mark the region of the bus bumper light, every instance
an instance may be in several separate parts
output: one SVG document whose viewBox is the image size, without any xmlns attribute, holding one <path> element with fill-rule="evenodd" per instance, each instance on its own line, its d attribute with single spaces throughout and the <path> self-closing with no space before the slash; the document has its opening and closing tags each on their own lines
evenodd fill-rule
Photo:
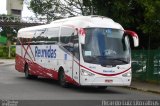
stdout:
<svg viewBox="0 0 160 106">
<path fill-rule="evenodd" d="M 131 77 L 132 75 L 132 73 L 130 72 L 128 72 L 122 75 L 124 77 Z"/>
<path fill-rule="evenodd" d="M 96 75 L 92 73 L 83 69 L 81 69 L 81 75 L 86 76 L 93 76 Z"/>
</svg>

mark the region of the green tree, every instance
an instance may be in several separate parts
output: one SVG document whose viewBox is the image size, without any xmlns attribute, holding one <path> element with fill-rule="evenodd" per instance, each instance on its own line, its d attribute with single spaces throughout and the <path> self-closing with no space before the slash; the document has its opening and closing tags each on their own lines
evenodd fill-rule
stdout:
<svg viewBox="0 0 160 106">
<path fill-rule="evenodd" d="M 68 16 L 74 16 L 82 14 L 82 15 L 86 15 L 88 11 L 89 8 L 86 8 L 83 4 L 82 0 L 31 0 L 30 3 L 29 8 L 37 15 L 46 16 L 47 18 L 51 18 L 56 19 Z"/>
<path fill-rule="evenodd" d="M 32 9 L 34 13 L 38 14 L 43 16 L 52 17 L 56 19 L 67 16 L 86 15 L 99 15 L 106 16 L 111 18 L 122 25 L 125 29 L 129 29 L 133 30 L 137 32 L 140 38 L 140 46 L 145 46 L 143 47 L 148 48 L 149 44 L 148 44 L 150 41 L 150 47 L 154 49 L 154 48 L 158 48 L 160 44 L 159 42 L 160 38 L 160 16 L 159 12 L 160 8 L 160 0 L 110 0 L 31 0 L 29 8 Z"/>
<path fill-rule="evenodd" d="M 12 44 L 13 42 L 14 44 L 17 34 L 17 33 L 19 29 L 10 27 L 8 26 L 9 27 L 4 27 L 0 28 L 3 30 L 0 32 L 0 36 L 1 34 L 2 36 L 7 38 L 7 42 Z M 9 43 L 9 45 L 10 45 L 10 44 Z"/>
<path fill-rule="evenodd" d="M 160 47 L 159 45 L 160 45 L 159 41 L 160 39 L 160 14 L 158 14 L 160 9 L 160 1 L 158 0 L 117 0 L 91 0 L 90 3 L 83 4 L 86 6 L 92 5 L 93 11 L 94 14 L 106 16 L 111 18 L 117 22 L 119 22 L 125 29 L 129 29 L 133 30 L 137 32 L 140 38 L 140 46 L 145 46 L 143 47 L 148 48 L 148 46 L 153 49 L 158 48 Z M 85 0 L 83 1 L 87 1 L 89 0 Z"/>
<path fill-rule="evenodd" d="M 147 35 L 150 41 L 149 40 L 150 44 L 149 47 L 153 49 L 160 48 L 159 44 L 160 45 L 159 39 L 160 41 L 160 16 L 159 12 L 160 8 L 160 1 L 158 0 L 153 0 L 155 1 L 149 0 L 140 0 L 139 3 L 143 6 L 144 10 L 143 17 L 144 15 L 144 22 L 139 26 L 140 30 L 142 30 L 145 36 L 146 35 Z"/>
<path fill-rule="evenodd" d="M 18 33 L 19 28 L 8 26 L 2 26 L 4 27 L 0 27 L 0 35 L 7 38 L 7 42 L 9 45 L 13 43 L 13 41 L 14 43 L 17 35 L 17 31 Z M 11 16 L 12 15 L 7 15 L 3 14 L 1 15 L 0 16 L 1 16 L 5 17 L 6 15 L 6 17 L 9 16 L 11 17 L 9 18 L 14 18 L 12 17 Z"/>
</svg>

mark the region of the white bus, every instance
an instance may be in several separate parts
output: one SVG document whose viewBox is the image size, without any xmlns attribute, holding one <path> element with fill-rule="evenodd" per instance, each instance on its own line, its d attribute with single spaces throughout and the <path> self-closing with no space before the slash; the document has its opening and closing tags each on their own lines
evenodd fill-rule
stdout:
<svg viewBox="0 0 160 106">
<path fill-rule="evenodd" d="M 16 60 L 15 68 L 20 72 L 24 72 L 26 79 L 40 76 L 42 77 L 54 79 L 59 81 L 61 86 L 65 87 L 69 83 L 82 86 L 95 86 L 101 88 L 105 88 L 108 86 L 129 86 L 131 82 L 132 71 L 131 70 L 131 54 L 130 45 L 128 37 L 130 35 L 133 39 L 133 43 L 135 47 L 138 46 L 139 42 L 137 34 L 134 31 L 124 30 L 122 26 L 111 19 L 106 17 L 100 16 L 79 16 L 77 17 L 67 18 L 54 21 L 49 24 L 31 27 L 25 28 L 20 29 L 18 33 L 18 38 L 16 46 Z"/>
</svg>

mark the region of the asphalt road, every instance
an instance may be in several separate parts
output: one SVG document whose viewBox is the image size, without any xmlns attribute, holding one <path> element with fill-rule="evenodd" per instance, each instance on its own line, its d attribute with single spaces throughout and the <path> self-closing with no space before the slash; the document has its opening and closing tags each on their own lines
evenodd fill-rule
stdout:
<svg viewBox="0 0 160 106">
<path fill-rule="evenodd" d="M 63 88 L 59 85 L 57 81 L 52 80 L 43 78 L 34 79 L 30 80 L 26 79 L 25 80 L 24 73 L 17 72 L 14 68 L 14 65 L 6 65 L 8 66 L 1 65 L 0 68 L 0 100 L 156 100 L 160 100 L 160 95 L 158 94 L 148 92 L 144 92 L 126 88 L 120 87 L 109 87 L 105 90 L 101 90 L 93 88 L 85 87 L 79 87 L 71 86 L 68 88 Z M 82 103 L 90 103 L 86 101 Z M 73 102 L 77 103 L 77 101 Z"/>
</svg>

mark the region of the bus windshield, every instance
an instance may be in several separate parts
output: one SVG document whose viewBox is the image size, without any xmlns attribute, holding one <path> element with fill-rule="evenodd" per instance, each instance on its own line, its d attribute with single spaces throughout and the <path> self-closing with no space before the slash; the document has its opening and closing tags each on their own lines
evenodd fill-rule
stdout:
<svg viewBox="0 0 160 106">
<path fill-rule="evenodd" d="M 84 61 L 88 63 L 99 64 L 103 66 L 109 65 L 116 66 L 114 65 L 128 64 L 130 61 L 130 54 L 131 56 L 130 50 L 130 46 L 129 41 L 127 36 L 124 36 L 124 31 L 119 29 L 101 28 L 87 28 L 85 29 L 86 35 L 85 40 L 85 44 L 82 44 L 82 54 Z"/>
</svg>

